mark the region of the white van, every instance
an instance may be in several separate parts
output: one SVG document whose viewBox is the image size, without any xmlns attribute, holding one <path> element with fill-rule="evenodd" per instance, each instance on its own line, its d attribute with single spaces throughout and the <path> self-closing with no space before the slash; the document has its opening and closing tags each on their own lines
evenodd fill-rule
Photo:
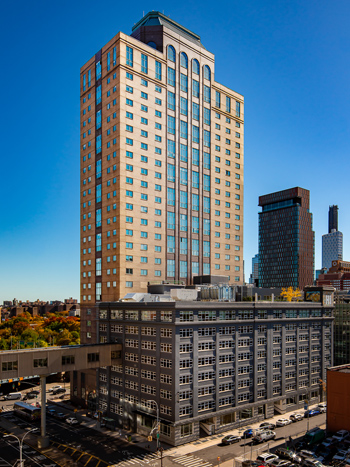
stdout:
<svg viewBox="0 0 350 467">
<path fill-rule="evenodd" d="M 13 392 L 15 393 L 10 393 L 3 398 L 6 400 L 20 400 L 22 397 L 22 393 L 20 392 Z"/>
</svg>

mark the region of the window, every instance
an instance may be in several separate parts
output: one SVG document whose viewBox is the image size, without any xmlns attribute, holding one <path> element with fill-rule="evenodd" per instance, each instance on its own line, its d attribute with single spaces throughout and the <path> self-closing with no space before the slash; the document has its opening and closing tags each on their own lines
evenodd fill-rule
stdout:
<svg viewBox="0 0 350 467">
<path fill-rule="evenodd" d="M 187 185 L 188 181 L 188 174 L 187 169 L 180 167 L 180 184 L 185 185 Z"/>
<path fill-rule="evenodd" d="M 231 111 L 231 98 L 227 96 L 226 97 L 226 112 L 230 113 Z"/>
<path fill-rule="evenodd" d="M 175 182 L 175 165 L 171 164 L 168 164 L 167 169 L 167 180 L 171 182 Z"/>
<path fill-rule="evenodd" d="M 215 103 L 216 107 L 220 108 L 221 102 L 221 96 L 220 92 L 216 91 Z"/>
<path fill-rule="evenodd" d="M 183 51 L 180 55 L 180 63 L 181 67 L 185 68 L 186 70 L 188 67 L 188 58 L 187 56 Z"/>
<path fill-rule="evenodd" d="M 204 108 L 203 111 L 203 116 L 204 124 L 209 125 L 211 124 L 210 111 L 210 109 L 208 108 Z"/>
<path fill-rule="evenodd" d="M 188 158 L 188 146 L 183 144 L 180 144 L 180 160 L 184 162 L 187 162 Z"/>
<path fill-rule="evenodd" d="M 236 101 L 236 116 L 239 117 L 240 117 L 240 102 Z"/>
<path fill-rule="evenodd" d="M 167 140 L 167 156 L 173 158 L 175 158 L 175 142 L 171 140 Z"/>
<path fill-rule="evenodd" d="M 162 78 L 162 64 L 160 62 L 156 61 L 155 64 L 156 65 L 155 68 L 155 75 L 156 79 L 161 80 Z"/>
<path fill-rule="evenodd" d="M 199 82 L 193 79 L 192 82 L 192 95 L 195 97 L 199 98 Z"/>
<path fill-rule="evenodd" d="M 188 129 L 187 122 L 180 120 L 180 137 L 187 139 L 188 135 Z"/>
<path fill-rule="evenodd" d="M 173 110 L 175 110 L 175 93 L 173 93 L 170 91 L 169 90 L 167 94 L 168 96 L 168 100 L 167 105 L 168 109 Z"/>
<path fill-rule="evenodd" d="M 199 68 L 199 63 L 195 58 L 192 62 L 192 69 L 193 73 L 199 75 L 199 71 L 200 67 Z"/>
<path fill-rule="evenodd" d="M 181 91 L 188 92 L 188 77 L 185 75 L 181 73 L 180 76 L 180 87 Z"/>
<path fill-rule="evenodd" d="M 133 49 L 131 47 L 127 46 L 126 49 L 126 64 L 132 67 L 133 65 Z"/>
<path fill-rule="evenodd" d="M 199 121 L 199 104 L 193 103 L 192 104 L 192 118 L 195 120 Z"/>
<path fill-rule="evenodd" d="M 194 125 L 192 125 L 192 141 L 196 143 L 199 143 L 199 127 Z"/>
<path fill-rule="evenodd" d="M 205 85 L 204 86 L 204 91 L 203 96 L 204 102 L 210 103 L 211 94 L 210 91 L 210 87 L 209 87 Z"/>
<path fill-rule="evenodd" d="M 188 113 L 188 102 L 186 98 L 182 97 L 180 97 L 180 113 L 183 115 L 187 115 Z"/>
<path fill-rule="evenodd" d="M 203 131 L 204 145 L 206 147 L 210 147 L 211 138 L 211 134 L 210 131 L 205 130 Z"/>
<path fill-rule="evenodd" d="M 204 79 L 210 80 L 211 78 L 211 72 L 209 66 L 205 65 L 203 69 Z"/>
<path fill-rule="evenodd" d="M 167 52 L 167 56 L 168 60 L 171 60 L 169 61 L 175 62 L 176 56 L 175 50 L 173 46 L 169 45 L 168 48 Z"/>
<path fill-rule="evenodd" d="M 195 188 L 199 188 L 199 172 L 193 171 L 192 172 L 192 187 Z"/>
<path fill-rule="evenodd" d="M 143 54 L 141 54 L 141 70 L 142 72 L 147 74 L 148 72 L 148 59 L 147 55 Z"/>
<path fill-rule="evenodd" d="M 168 84 L 172 86 L 175 86 L 175 69 L 168 67 Z"/>
<path fill-rule="evenodd" d="M 168 115 L 167 119 L 168 127 L 167 129 L 168 133 L 173 134 L 175 134 L 175 117 Z M 175 142 L 174 145 L 175 147 Z"/>
<path fill-rule="evenodd" d="M 195 148 L 193 148 L 192 151 L 192 165 L 199 166 L 199 150 Z"/>
</svg>

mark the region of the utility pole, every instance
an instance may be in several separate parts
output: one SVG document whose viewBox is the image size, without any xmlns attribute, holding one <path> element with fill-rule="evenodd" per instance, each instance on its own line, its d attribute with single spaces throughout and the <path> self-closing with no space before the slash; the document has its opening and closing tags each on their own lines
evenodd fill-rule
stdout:
<svg viewBox="0 0 350 467">
<path fill-rule="evenodd" d="M 156 404 L 156 432 L 157 446 L 157 450 L 159 449 L 159 445 L 160 429 L 159 412 L 159 408 L 158 403 L 154 400 L 148 400 L 148 402 L 154 402 L 152 403 Z"/>
</svg>

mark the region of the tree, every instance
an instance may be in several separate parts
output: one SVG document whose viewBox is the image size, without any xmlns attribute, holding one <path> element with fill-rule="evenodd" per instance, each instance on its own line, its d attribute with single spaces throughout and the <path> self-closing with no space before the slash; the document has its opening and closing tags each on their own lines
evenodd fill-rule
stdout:
<svg viewBox="0 0 350 467">
<path fill-rule="evenodd" d="M 302 293 L 299 289 L 299 288 L 294 289 L 293 287 L 289 287 L 287 288 L 282 288 L 281 294 L 280 294 L 287 302 L 296 301 L 301 301 L 302 297 Z"/>
</svg>

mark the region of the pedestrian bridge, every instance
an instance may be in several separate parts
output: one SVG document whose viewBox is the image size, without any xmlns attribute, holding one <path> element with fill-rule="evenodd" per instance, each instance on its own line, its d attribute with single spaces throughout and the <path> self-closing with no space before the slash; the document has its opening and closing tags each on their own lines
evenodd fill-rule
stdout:
<svg viewBox="0 0 350 467">
<path fill-rule="evenodd" d="M 117 343 L 106 343 L 102 344 L 51 347 L 29 349 L 20 349 L 4 351 L 0 351 L 0 382 L 3 383 L 23 380 L 24 378 L 40 376 L 41 386 L 41 436 L 38 442 L 39 447 L 47 447 L 49 443 L 46 433 L 46 377 L 51 374 L 66 371 L 75 371 L 91 369 L 95 369 L 106 366 L 116 365 L 121 363 L 121 357 L 122 345 Z"/>
</svg>

